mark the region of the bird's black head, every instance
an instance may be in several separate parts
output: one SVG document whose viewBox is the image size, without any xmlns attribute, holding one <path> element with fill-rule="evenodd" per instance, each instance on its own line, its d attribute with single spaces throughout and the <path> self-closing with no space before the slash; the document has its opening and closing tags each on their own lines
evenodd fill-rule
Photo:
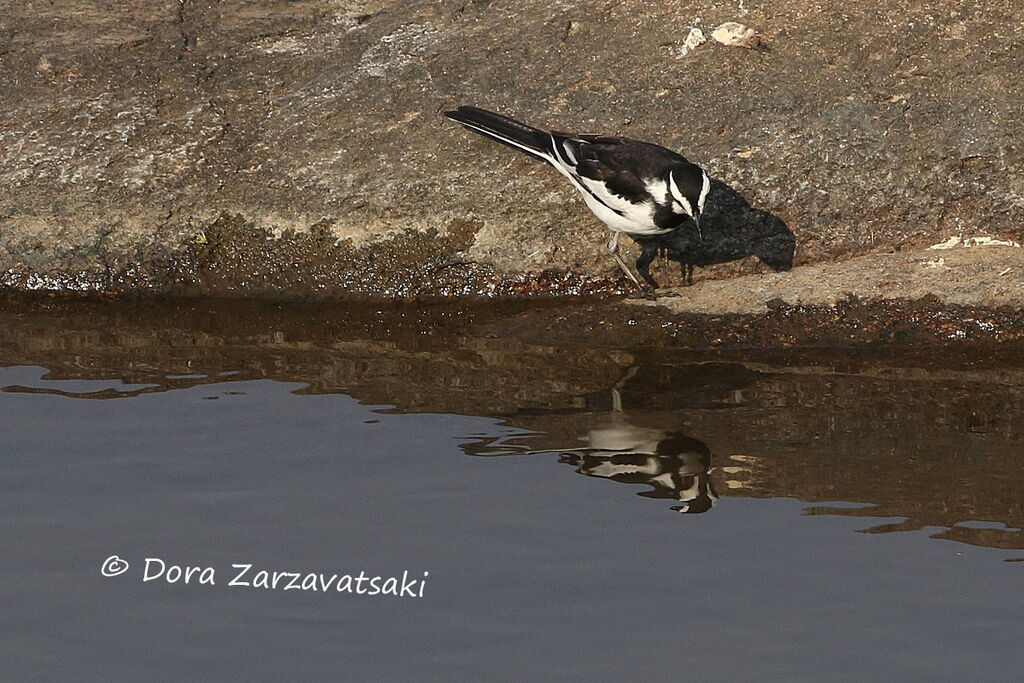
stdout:
<svg viewBox="0 0 1024 683">
<path fill-rule="evenodd" d="M 670 197 L 673 203 L 673 211 L 686 215 L 691 218 L 700 236 L 700 221 L 711 185 L 709 175 L 697 166 L 692 164 L 686 164 L 674 168 L 669 171 L 667 182 Z"/>
</svg>

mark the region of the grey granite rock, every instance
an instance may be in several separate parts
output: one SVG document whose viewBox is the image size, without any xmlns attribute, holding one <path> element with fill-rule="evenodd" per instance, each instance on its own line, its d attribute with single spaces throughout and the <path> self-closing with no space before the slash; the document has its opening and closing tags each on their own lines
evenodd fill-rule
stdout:
<svg viewBox="0 0 1024 683">
<path fill-rule="evenodd" d="M 414 2 L 138 0 L 11 3 L 0 20 L 0 285 L 15 288 L 130 290 L 212 293 L 445 295 L 480 292 L 590 291 L 616 287 L 619 279 L 604 252 L 605 230 L 554 171 L 444 122 L 439 112 L 464 102 L 495 109 L 541 126 L 625 135 L 660 142 L 706 166 L 717 180 L 719 220 L 706 228 L 712 246 L 697 279 L 718 279 L 790 265 L 825 264 L 863 254 L 918 250 L 957 235 L 1024 238 L 1024 150 L 1019 133 L 1023 117 L 1024 1 L 934 4 L 908 0 L 825 9 L 806 0 L 784 0 L 743 10 L 720 4 L 514 0 Z M 693 27 L 708 33 L 731 20 L 757 31 L 758 49 L 735 49 L 714 42 L 685 46 Z M 658 279 L 678 284 L 676 272 L 657 262 Z M 974 300 L 985 303 L 985 284 L 978 282 Z"/>
</svg>

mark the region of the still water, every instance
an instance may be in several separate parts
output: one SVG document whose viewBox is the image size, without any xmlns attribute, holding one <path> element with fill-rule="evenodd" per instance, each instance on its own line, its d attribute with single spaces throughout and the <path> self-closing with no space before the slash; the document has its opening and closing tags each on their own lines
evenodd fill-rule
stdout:
<svg viewBox="0 0 1024 683">
<path fill-rule="evenodd" d="M 943 349 L 924 358 L 879 351 L 799 353 L 782 362 L 755 348 L 724 356 L 530 339 L 508 314 L 315 307 L 305 309 L 202 303 L 168 305 L 71 304 L 0 311 L 0 454 L 4 551 L 0 659 L 4 679 L 185 679 L 510 680 L 1012 679 L 1024 666 L 1019 630 L 1024 597 L 1024 519 L 1021 460 L 1024 369 L 941 363 Z"/>
</svg>

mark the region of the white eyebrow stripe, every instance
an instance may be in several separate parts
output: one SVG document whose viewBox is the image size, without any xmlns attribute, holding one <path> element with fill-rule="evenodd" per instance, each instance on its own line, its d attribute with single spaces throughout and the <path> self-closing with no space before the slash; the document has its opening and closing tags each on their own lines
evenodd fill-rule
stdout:
<svg viewBox="0 0 1024 683">
<path fill-rule="evenodd" d="M 702 171 L 702 188 L 698 200 L 698 208 L 701 213 L 703 213 L 706 199 L 710 189 L 710 179 L 706 172 Z"/>
<path fill-rule="evenodd" d="M 680 191 L 674 179 L 674 174 L 670 172 L 669 175 L 669 189 L 674 199 L 679 202 L 687 216 L 692 218 L 693 214 L 692 205 L 688 200 Z"/>
</svg>

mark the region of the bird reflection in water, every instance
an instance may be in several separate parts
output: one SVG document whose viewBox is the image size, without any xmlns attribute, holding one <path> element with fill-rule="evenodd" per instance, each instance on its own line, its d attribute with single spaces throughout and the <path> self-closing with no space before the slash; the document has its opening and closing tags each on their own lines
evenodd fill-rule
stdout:
<svg viewBox="0 0 1024 683">
<path fill-rule="evenodd" d="M 719 498 L 710 476 L 711 452 L 706 444 L 679 431 L 636 426 L 630 423 L 623 409 L 621 390 L 640 368 L 634 365 L 612 389 L 612 410 L 603 424 L 592 429 L 579 439 L 586 445 L 563 448 L 558 447 L 530 450 L 489 437 L 477 443 L 462 445 L 467 454 L 478 455 L 560 453 L 559 462 L 572 465 L 579 474 L 632 484 L 648 484 L 652 489 L 637 494 L 645 497 L 680 501 L 670 509 L 683 513 L 693 514 L 707 512 Z"/>
<path fill-rule="evenodd" d="M 606 478 L 625 483 L 650 485 L 653 489 L 637 494 L 645 497 L 676 500 L 682 503 L 671 508 L 682 513 L 703 513 L 710 509 L 718 498 L 710 479 L 710 451 L 705 443 L 677 432 L 662 431 L 633 427 L 623 422 L 616 426 L 592 431 L 588 434 L 589 448 L 563 452 L 559 461 L 574 466 L 577 472 L 589 476 Z"/>
<path fill-rule="evenodd" d="M 560 461 L 575 466 L 577 472 L 589 476 L 605 478 L 624 483 L 651 485 L 651 490 L 637 494 L 645 497 L 678 500 L 682 504 L 671 508 L 676 511 L 691 514 L 707 512 L 719 498 L 712 485 L 710 474 L 711 452 L 706 443 L 678 432 L 634 426 L 627 421 L 622 406 L 621 388 L 637 373 L 637 366 L 633 366 L 612 390 L 612 411 L 608 425 L 588 431 L 586 438 L 587 447 L 563 450 Z"/>
</svg>

